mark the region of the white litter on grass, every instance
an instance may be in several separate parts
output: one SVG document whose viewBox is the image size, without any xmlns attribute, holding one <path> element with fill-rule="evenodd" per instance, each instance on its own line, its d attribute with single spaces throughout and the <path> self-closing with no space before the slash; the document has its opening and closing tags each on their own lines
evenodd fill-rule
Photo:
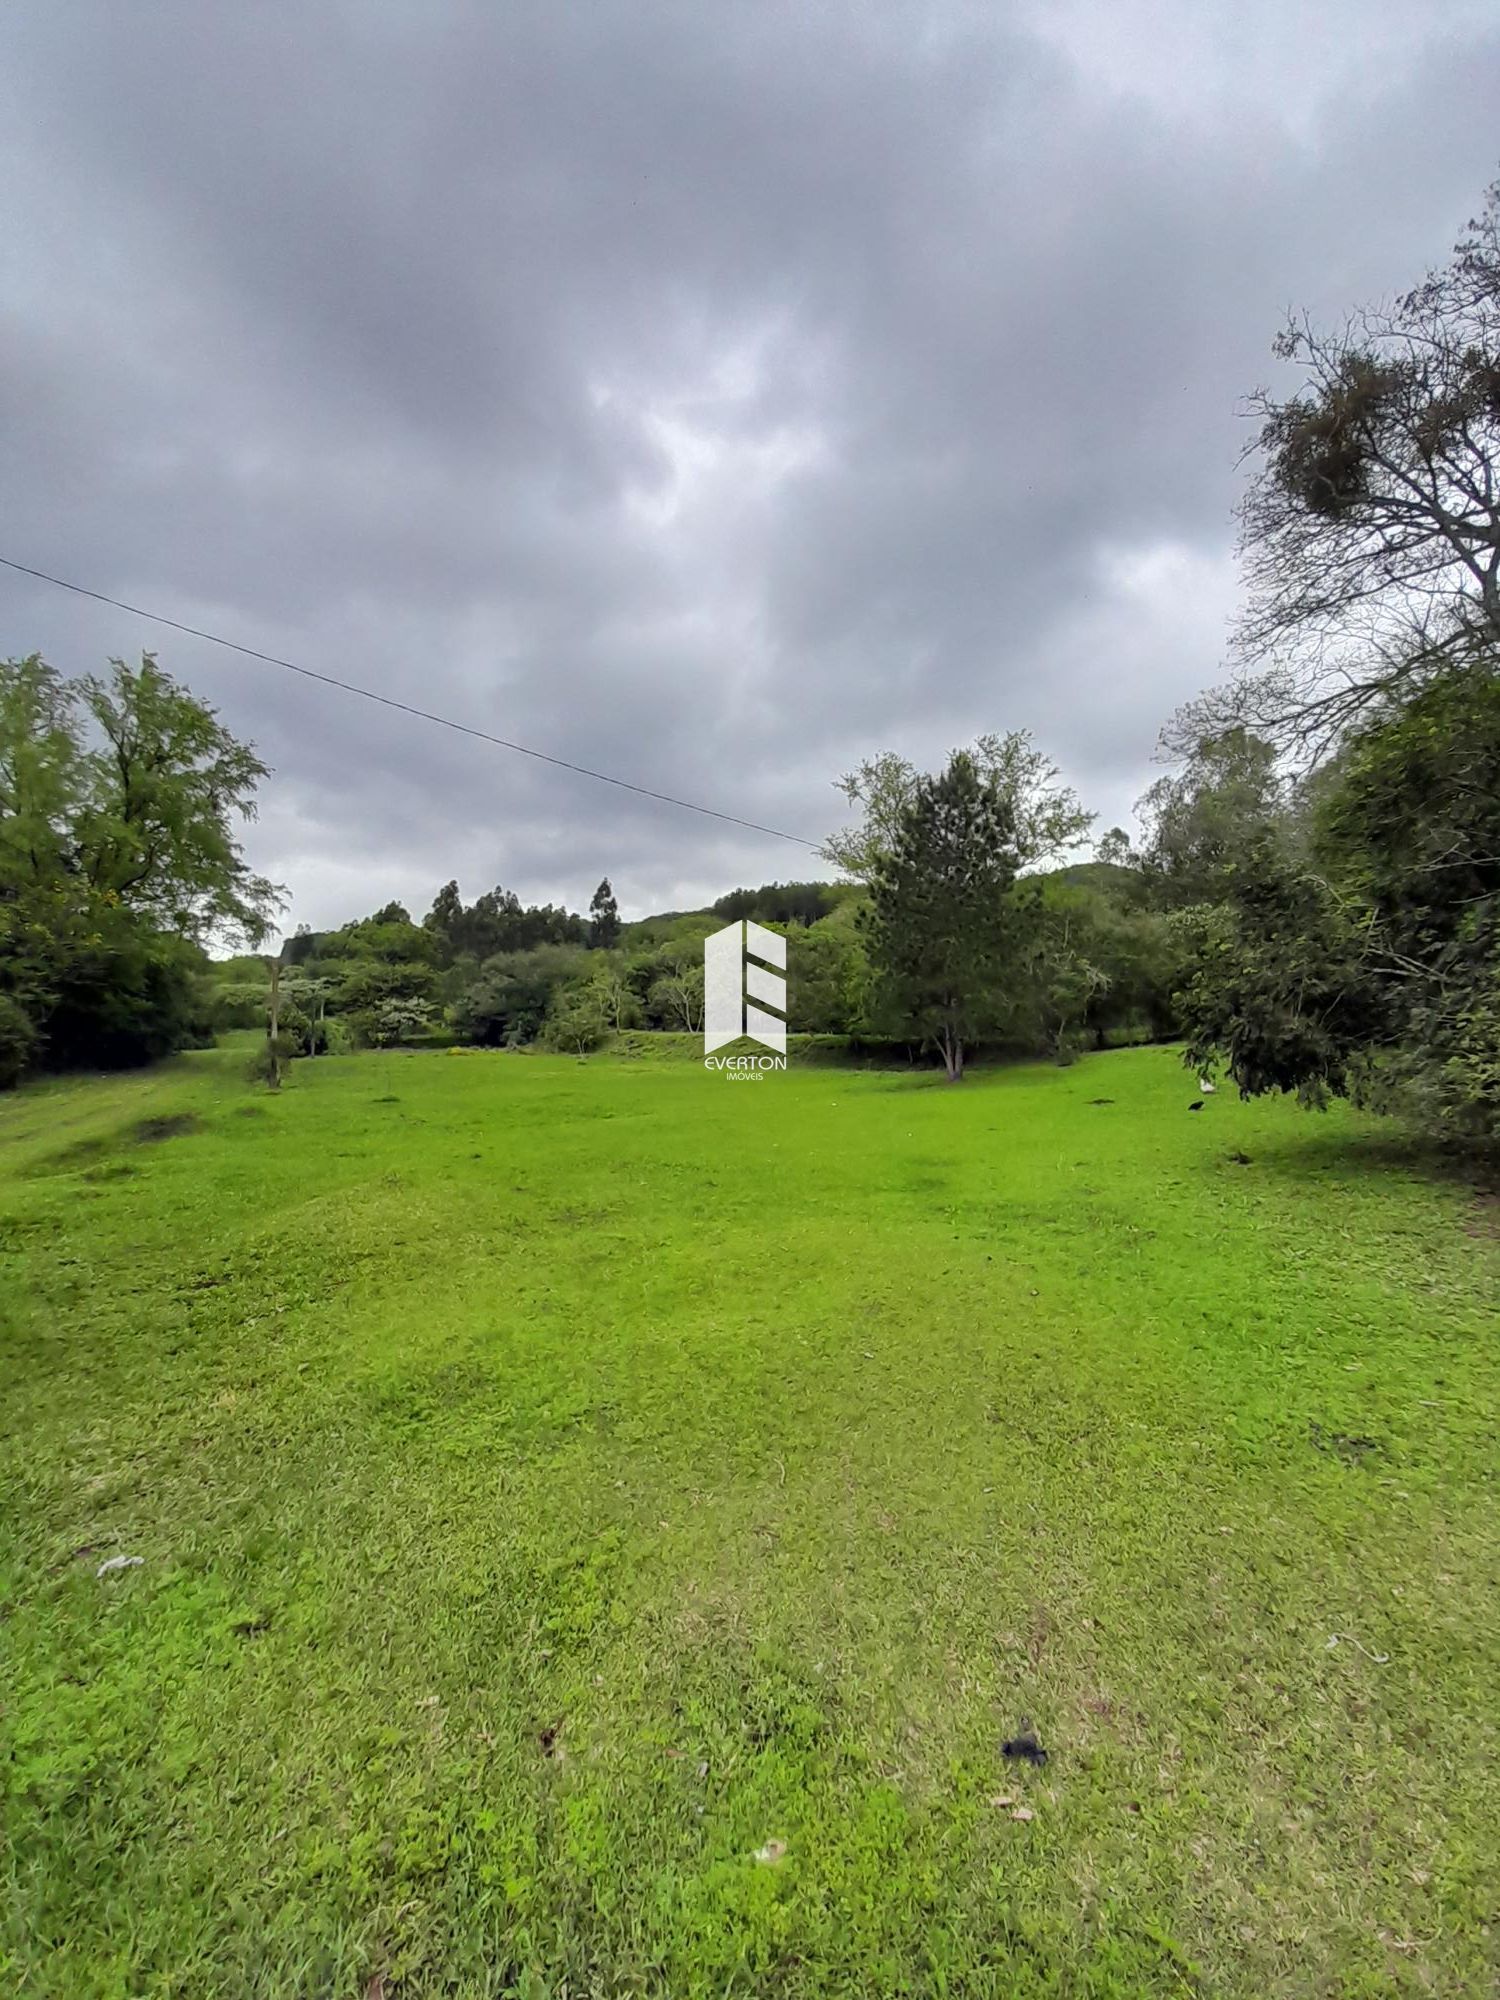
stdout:
<svg viewBox="0 0 1500 2000">
<path fill-rule="evenodd" d="M 129 1568 L 143 1565 L 144 1559 L 135 1555 L 118 1555 L 107 1559 L 99 1565 L 96 1571 L 96 1578 L 102 1578 L 107 1575 Z"/>
<path fill-rule="evenodd" d="M 1217 1088 L 1212 1081 L 1205 1077 L 1200 1077 L 1199 1086 L 1201 1094 L 1206 1095 L 1215 1094 Z"/>
<path fill-rule="evenodd" d="M 786 1843 L 778 1839 L 771 1839 L 755 1852 L 754 1858 L 759 1864 L 774 1866 L 782 1861 L 786 1853 Z"/>
<path fill-rule="evenodd" d="M 1351 1645 L 1365 1657 L 1374 1663 L 1383 1665 L 1389 1662 L 1390 1656 L 1376 1653 L 1368 1650 L 1353 1636 L 1335 1633 L 1329 1636 L 1325 1650 L 1333 1652 L 1341 1642 Z"/>
</svg>

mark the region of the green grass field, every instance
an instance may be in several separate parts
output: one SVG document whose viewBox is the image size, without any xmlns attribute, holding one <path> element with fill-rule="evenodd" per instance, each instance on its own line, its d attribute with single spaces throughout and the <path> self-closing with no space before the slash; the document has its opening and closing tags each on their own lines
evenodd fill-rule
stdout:
<svg viewBox="0 0 1500 2000">
<path fill-rule="evenodd" d="M 237 1049 L 127 1079 L 39 1086 L 0 1105 L 5 1470 L 0 1602 L 5 1904 L 0 1993 L 44 2000 L 81 1996 L 750 1995 L 1471 1995 L 1500 1978 L 1496 1252 L 1493 1210 L 1461 1185 L 1427 1178 L 1370 1125 L 1217 1095 L 1198 1116 L 1175 1053 L 1151 1049 L 974 1076 L 958 1091 L 923 1076 L 810 1067 L 746 1084 L 680 1062 L 452 1053 L 300 1063 L 279 1098 L 247 1085 Z M 1024 1715 L 1052 1754 L 1042 1770 L 1001 1755 Z"/>
</svg>

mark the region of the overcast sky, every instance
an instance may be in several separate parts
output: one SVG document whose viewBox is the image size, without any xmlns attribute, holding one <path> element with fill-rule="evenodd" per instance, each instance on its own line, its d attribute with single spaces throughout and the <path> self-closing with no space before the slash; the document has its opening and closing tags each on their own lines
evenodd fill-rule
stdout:
<svg viewBox="0 0 1500 2000">
<path fill-rule="evenodd" d="M 548 751 L 817 840 L 842 818 L 832 779 L 883 746 L 930 765 L 984 729 L 1029 728 L 1102 818 L 1127 820 L 1169 711 L 1220 674 L 1236 595 L 1232 520 L 1247 391 L 1273 378 L 1268 342 L 1290 304 L 1326 313 L 1409 284 L 1444 254 L 1500 165 L 1500 17 L 1491 0 L 953 5 L 604 0 L 587 5 L 11 1 L 0 24 L 1 553 Z M 40 651 L 69 674 L 150 646 L 274 766 L 248 850 L 293 896 L 286 922 L 337 923 L 398 895 L 419 915 L 443 879 L 581 906 L 607 871 L 628 914 L 697 904 L 738 883 L 827 872 L 804 850 L 554 771 L 0 571 L 0 652 Z"/>
</svg>

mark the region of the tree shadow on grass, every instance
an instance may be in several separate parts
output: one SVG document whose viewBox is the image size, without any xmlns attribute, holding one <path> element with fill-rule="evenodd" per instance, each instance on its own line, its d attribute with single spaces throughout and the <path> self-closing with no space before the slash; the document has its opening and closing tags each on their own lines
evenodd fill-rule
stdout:
<svg viewBox="0 0 1500 2000">
<path fill-rule="evenodd" d="M 1461 1187 L 1488 1200 L 1500 1196 L 1500 1158 L 1428 1139 L 1403 1128 L 1355 1130 L 1333 1125 L 1322 1130 L 1305 1128 L 1248 1142 L 1255 1148 L 1244 1164 L 1282 1180 L 1313 1184 L 1330 1177 L 1342 1180 L 1383 1178 L 1427 1183 L 1442 1182 Z"/>
</svg>

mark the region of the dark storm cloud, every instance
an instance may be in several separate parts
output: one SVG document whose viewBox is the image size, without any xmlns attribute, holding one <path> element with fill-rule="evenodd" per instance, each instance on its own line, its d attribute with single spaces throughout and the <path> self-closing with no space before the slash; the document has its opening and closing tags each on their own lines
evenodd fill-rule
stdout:
<svg viewBox="0 0 1500 2000">
<path fill-rule="evenodd" d="M 829 779 L 883 744 L 928 761 L 984 728 L 1030 727 L 1108 822 L 1141 790 L 1164 715 L 1217 672 L 1234 591 L 1230 522 L 1244 393 L 1268 373 L 1267 339 L 1292 301 L 1328 310 L 1407 282 L 1448 244 L 1495 168 L 1500 32 L 1480 8 L 1182 6 L 991 8 L 24 7 L 7 15 L 3 46 L 5 553 L 556 753 L 816 838 L 838 817 Z M 444 876 L 579 902 L 608 869 L 630 909 L 694 902 L 736 881 L 805 871 L 806 852 L 593 785 L 6 577 L 4 649 L 41 648 L 66 671 L 151 644 L 275 764 L 252 851 L 297 892 L 293 916 L 333 922 L 398 892 L 420 905 Z"/>
</svg>

